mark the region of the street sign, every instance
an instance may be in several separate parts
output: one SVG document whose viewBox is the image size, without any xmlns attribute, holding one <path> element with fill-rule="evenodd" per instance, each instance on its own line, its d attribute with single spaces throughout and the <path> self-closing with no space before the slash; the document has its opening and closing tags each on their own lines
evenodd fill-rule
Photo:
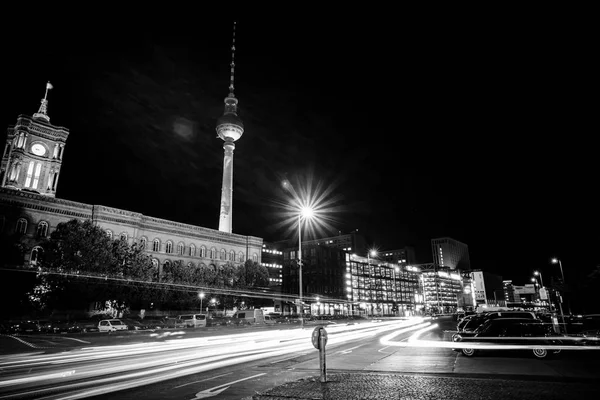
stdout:
<svg viewBox="0 0 600 400">
<path fill-rule="evenodd" d="M 312 342 L 313 346 L 317 349 L 320 349 L 320 345 L 319 345 L 321 336 L 324 340 L 324 346 L 327 342 L 327 333 L 325 329 L 321 326 L 316 326 L 312 333 Z"/>
</svg>

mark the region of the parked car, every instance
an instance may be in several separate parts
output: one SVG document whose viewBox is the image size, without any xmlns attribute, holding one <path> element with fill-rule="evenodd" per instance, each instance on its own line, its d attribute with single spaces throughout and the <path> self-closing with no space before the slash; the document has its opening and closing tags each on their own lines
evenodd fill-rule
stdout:
<svg viewBox="0 0 600 400">
<path fill-rule="evenodd" d="M 103 320 L 99 321 L 98 326 L 99 332 L 113 332 L 122 330 L 126 330 L 128 329 L 127 325 L 123 323 L 120 319 L 106 319 L 108 320 Z"/>
<path fill-rule="evenodd" d="M 207 327 L 207 319 L 206 315 L 202 314 L 189 314 L 185 315 L 179 315 L 175 324 L 175 328 L 190 328 Z"/>
<path fill-rule="evenodd" d="M 465 332 L 454 335 L 453 342 L 471 342 L 503 344 L 536 345 L 558 345 L 562 343 L 561 338 L 565 336 L 554 333 L 552 325 L 544 323 L 538 320 L 534 320 L 526 318 L 498 318 L 494 319 L 489 319 L 481 325 L 473 332 Z M 467 357 L 471 357 L 483 350 L 474 348 L 456 348 L 455 351 L 460 352 Z M 546 358 L 550 352 L 543 347 L 532 349 L 534 356 L 538 358 Z M 551 350 L 550 353 L 557 353 L 561 350 Z"/>
<path fill-rule="evenodd" d="M 136 320 L 128 318 L 120 320 L 127 325 L 127 329 L 130 330 L 137 330 L 135 331 L 142 330 L 147 330 L 151 329 L 145 324 L 147 323 Z"/>
</svg>

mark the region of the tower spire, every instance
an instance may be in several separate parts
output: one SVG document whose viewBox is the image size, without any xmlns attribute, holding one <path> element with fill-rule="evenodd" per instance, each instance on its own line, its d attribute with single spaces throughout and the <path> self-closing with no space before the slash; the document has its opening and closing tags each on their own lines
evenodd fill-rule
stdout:
<svg viewBox="0 0 600 400">
<path fill-rule="evenodd" d="M 53 88 L 52 84 L 48 81 L 46 87 L 44 98 L 41 100 L 41 104 L 39 109 L 38 112 L 33 115 L 33 118 L 38 119 L 43 119 L 47 122 L 49 122 L 50 118 L 47 114 L 47 108 L 48 102 L 47 98 L 48 94 L 48 91 Z"/>
<path fill-rule="evenodd" d="M 236 23 L 234 20 L 233 27 L 233 34 L 231 50 L 231 54 L 230 75 L 229 96 L 231 97 L 235 97 L 234 94 L 234 83 L 235 61 L 235 37 Z"/>
</svg>

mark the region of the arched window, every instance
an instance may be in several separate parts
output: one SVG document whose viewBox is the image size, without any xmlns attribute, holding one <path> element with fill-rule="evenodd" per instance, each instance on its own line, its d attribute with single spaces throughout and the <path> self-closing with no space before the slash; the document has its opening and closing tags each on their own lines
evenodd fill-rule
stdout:
<svg viewBox="0 0 600 400">
<path fill-rule="evenodd" d="M 199 266 L 199 268 L 204 269 L 202 268 L 206 268 L 206 264 L 202 263 L 200 263 Z"/>
<path fill-rule="evenodd" d="M 217 272 L 217 268 L 214 264 L 210 264 L 209 267 L 211 270 Z"/>
<path fill-rule="evenodd" d="M 200 257 L 205 258 L 206 256 L 207 250 L 205 246 L 201 246 L 200 251 Z"/>
<path fill-rule="evenodd" d="M 230 251 L 230 255 L 229 257 L 230 261 L 236 261 L 236 255 L 234 251 L 232 250 Z"/>
<path fill-rule="evenodd" d="M 197 256 L 196 255 L 196 246 L 193 244 L 191 244 L 189 250 L 189 255 L 193 257 Z"/>
<path fill-rule="evenodd" d="M 241 252 L 239 252 L 238 255 L 238 260 L 239 262 L 243 262 L 245 261 L 244 258 L 244 254 Z"/>
<path fill-rule="evenodd" d="M 19 234 L 25 234 L 27 230 L 28 221 L 24 218 L 19 218 L 17 221 L 16 228 L 16 232 Z"/>
<path fill-rule="evenodd" d="M 48 223 L 44 221 L 42 221 L 38 224 L 37 231 L 37 236 L 41 238 L 47 237 L 48 229 Z"/>
<path fill-rule="evenodd" d="M 152 261 L 152 266 L 156 268 L 160 267 L 159 266 L 159 261 L 157 259 L 153 258 Z"/>
<path fill-rule="evenodd" d="M 258 256 L 255 252 L 253 255 L 253 262 L 258 262 Z"/>
<path fill-rule="evenodd" d="M 145 249 L 147 245 L 147 239 L 144 237 L 143 236 L 140 240 L 140 247 L 141 249 Z"/>
<path fill-rule="evenodd" d="M 31 265 L 35 265 L 40 261 L 41 257 L 43 254 L 43 248 L 39 246 L 37 246 L 32 249 L 32 250 L 30 258 L 30 263 Z"/>
<path fill-rule="evenodd" d="M 153 278 L 152 276 L 153 281 L 159 281 L 160 268 L 159 267 L 159 260 L 158 260 L 154 258 L 152 259 L 153 273 Z"/>
<path fill-rule="evenodd" d="M 171 254 L 173 251 L 173 243 L 171 241 L 167 241 L 166 244 L 165 252 L 168 254 Z"/>
<path fill-rule="evenodd" d="M 127 241 L 128 237 L 127 233 L 125 232 L 124 232 L 120 234 L 120 240 Z"/>
<path fill-rule="evenodd" d="M 171 261 L 169 260 L 165 260 L 163 264 L 163 268 L 170 268 L 171 264 Z"/>
<path fill-rule="evenodd" d="M 189 268 L 195 268 L 195 267 L 194 263 L 190 262 L 187 264 L 188 269 Z"/>
<path fill-rule="evenodd" d="M 177 251 L 178 255 L 184 255 L 184 247 L 185 247 L 183 243 L 181 242 L 179 243 L 178 243 L 177 247 Z"/>
<path fill-rule="evenodd" d="M 220 259 L 222 260 L 226 260 L 226 251 L 223 249 L 221 249 L 220 254 Z"/>
<path fill-rule="evenodd" d="M 216 256 L 217 252 L 216 247 L 215 249 L 214 247 L 210 249 L 210 258 L 212 259 L 216 259 Z"/>
<path fill-rule="evenodd" d="M 153 251 L 155 252 L 159 252 L 160 250 L 160 240 L 158 239 L 154 239 L 153 244 Z"/>
<path fill-rule="evenodd" d="M 108 238 L 112 240 L 113 236 L 113 234 L 111 230 L 106 230 L 106 234 L 108 237 Z"/>
</svg>

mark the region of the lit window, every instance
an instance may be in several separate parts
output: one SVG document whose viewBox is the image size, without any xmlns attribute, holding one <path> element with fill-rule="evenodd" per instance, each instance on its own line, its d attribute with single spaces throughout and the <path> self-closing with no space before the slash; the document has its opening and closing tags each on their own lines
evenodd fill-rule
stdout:
<svg viewBox="0 0 600 400">
<path fill-rule="evenodd" d="M 214 248 L 214 247 L 210 249 L 210 258 L 212 259 L 216 259 L 216 257 L 217 253 L 216 248 Z"/>
<path fill-rule="evenodd" d="M 36 166 L 34 178 L 32 186 L 33 189 L 37 189 L 38 184 L 41 171 L 41 163 L 37 163 Z"/>
<path fill-rule="evenodd" d="M 32 160 L 29 164 L 26 177 L 25 186 L 26 187 L 30 187 L 31 181 L 33 174 L 34 167 L 34 163 Z"/>
<path fill-rule="evenodd" d="M 201 246 L 200 251 L 200 257 L 201 257 L 205 258 L 206 256 L 206 248 L 205 246 Z"/>
<path fill-rule="evenodd" d="M 179 242 L 181 243 L 178 243 L 177 248 L 177 253 L 180 255 L 184 255 L 184 247 L 185 247 L 183 243 Z"/>
</svg>

